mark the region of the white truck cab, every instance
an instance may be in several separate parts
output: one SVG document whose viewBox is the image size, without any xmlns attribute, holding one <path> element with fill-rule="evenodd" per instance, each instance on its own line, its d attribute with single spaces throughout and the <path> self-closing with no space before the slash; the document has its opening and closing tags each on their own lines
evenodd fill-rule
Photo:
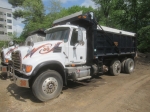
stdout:
<svg viewBox="0 0 150 112">
<path fill-rule="evenodd" d="M 87 44 L 86 39 L 86 30 L 83 28 L 72 25 L 63 25 L 59 26 L 59 25 L 52 28 L 46 30 L 46 36 L 45 41 L 35 43 L 31 44 L 27 47 L 21 46 L 23 47 L 19 47 L 17 51 L 12 53 L 12 57 L 15 64 L 14 65 L 14 66 L 18 72 L 20 72 L 27 76 L 33 75 L 32 74 L 37 66 L 42 63 L 44 62 L 51 61 L 56 61 L 60 63 L 64 68 L 67 66 L 78 65 L 85 64 L 86 62 L 86 53 L 87 47 L 86 49 Z M 30 65 L 30 71 L 27 70 L 27 66 L 28 68 Z M 18 57 L 22 59 L 20 59 L 18 61 Z M 17 66 L 17 65 L 21 65 L 22 66 Z"/>
</svg>

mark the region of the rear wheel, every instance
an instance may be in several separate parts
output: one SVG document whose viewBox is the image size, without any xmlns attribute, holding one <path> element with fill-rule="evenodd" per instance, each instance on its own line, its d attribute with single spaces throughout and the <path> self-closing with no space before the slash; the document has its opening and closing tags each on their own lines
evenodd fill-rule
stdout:
<svg viewBox="0 0 150 112">
<path fill-rule="evenodd" d="M 35 80 L 32 86 L 32 90 L 34 95 L 41 101 L 45 101 L 58 97 L 62 90 L 63 85 L 63 81 L 61 75 L 57 72 L 52 70 L 48 70 L 48 71 L 41 73 Z"/>
<path fill-rule="evenodd" d="M 134 68 L 134 60 L 130 58 L 128 58 L 125 63 L 125 72 L 130 74 L 131 73 L 133 72 Z"/>
<path fill-rule="evenodd" d="M 126 58 L 125 58 L 121 60 L 121 72 L 124 73 L 125 71 L 125 66 Z"/>
<path fill-rule="evenodd" d="M 111 75 L 112 75 L 116 76 L 120 74 L 121 69 L 121 65 L 120 61 L 116 59 L 117 60 L 113 60 L 111 63 L 110 67 L 110 71 Z"/>
</svg>

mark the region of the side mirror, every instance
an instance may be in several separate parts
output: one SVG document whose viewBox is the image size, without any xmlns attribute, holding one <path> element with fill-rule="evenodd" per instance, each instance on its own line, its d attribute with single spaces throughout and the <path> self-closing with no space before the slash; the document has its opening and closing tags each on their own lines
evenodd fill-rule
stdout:
<svg viewBox="0 0 150 112">
<path fill-rule="evenodd" d="M 79 27 L 78 30 L 78 42 L 84 41 L 83 40 L 83 35 L 82 28 Z"/>
</svg>

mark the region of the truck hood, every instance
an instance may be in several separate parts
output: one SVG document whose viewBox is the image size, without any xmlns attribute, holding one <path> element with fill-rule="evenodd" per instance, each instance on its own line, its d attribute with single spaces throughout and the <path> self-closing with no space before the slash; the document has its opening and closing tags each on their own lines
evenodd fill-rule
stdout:
<svg viewBox="0 0 150 112">
<path fill-rule="evenodd" d="M 11 55 L 12 52 L 18 49 L 18 46 L 13 46 L 3 49 L 4 57 L 10 59 Z"/>
<path fill-rule="evenodd" d="M 22 57 L 23 56 L 27 53 L 28 53 L 29 47 L 30 46 L 21 46 L 19 47 L 18 47 L 17 51 L 20 51 Z"/>
<path fill-rule="evenodd" d="M 64 41 L 58 40 L 55 40 L 51 41 L 46 41 L 38 42 L 34 43 L 33 49 L 34 48 L 38 47 L 42 45 L 49 44 L 53 45 L 58 43 L 61 42 L 62 43 Z"/>
</svg>

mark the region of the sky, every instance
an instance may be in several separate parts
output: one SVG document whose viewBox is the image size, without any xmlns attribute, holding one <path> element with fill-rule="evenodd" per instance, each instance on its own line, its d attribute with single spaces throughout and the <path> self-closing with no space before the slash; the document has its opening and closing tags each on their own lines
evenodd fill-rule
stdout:
<svg viewBox="0 0 150 112">
<path fill-rule="evenodd" d="M 93 1 L 91 0 L 59 0 L 62 2 L 62 6 L 66 8 L 76 5 L 81 6 L 87 6 L 85 7 L 92 6 L 94 9 L 95 7 L 95 5 Z M 23 19 L 16 19 L 18 20 L 13 19 L 13 30 L 18 33 L 16 34 L 19 36 L 23 30 L 24 26 L 24 24 L 22 22 Z M 12 7 L 8 2 L 8 0 L 0 0 L 0 7 L 12 9 L 12 11 L 14 11 L 16 10 L 12 8 Z M 48 5 L 49 0 L 42 0 L 44 5 L 46 6 L 47 3 Z"/>
</svg>

